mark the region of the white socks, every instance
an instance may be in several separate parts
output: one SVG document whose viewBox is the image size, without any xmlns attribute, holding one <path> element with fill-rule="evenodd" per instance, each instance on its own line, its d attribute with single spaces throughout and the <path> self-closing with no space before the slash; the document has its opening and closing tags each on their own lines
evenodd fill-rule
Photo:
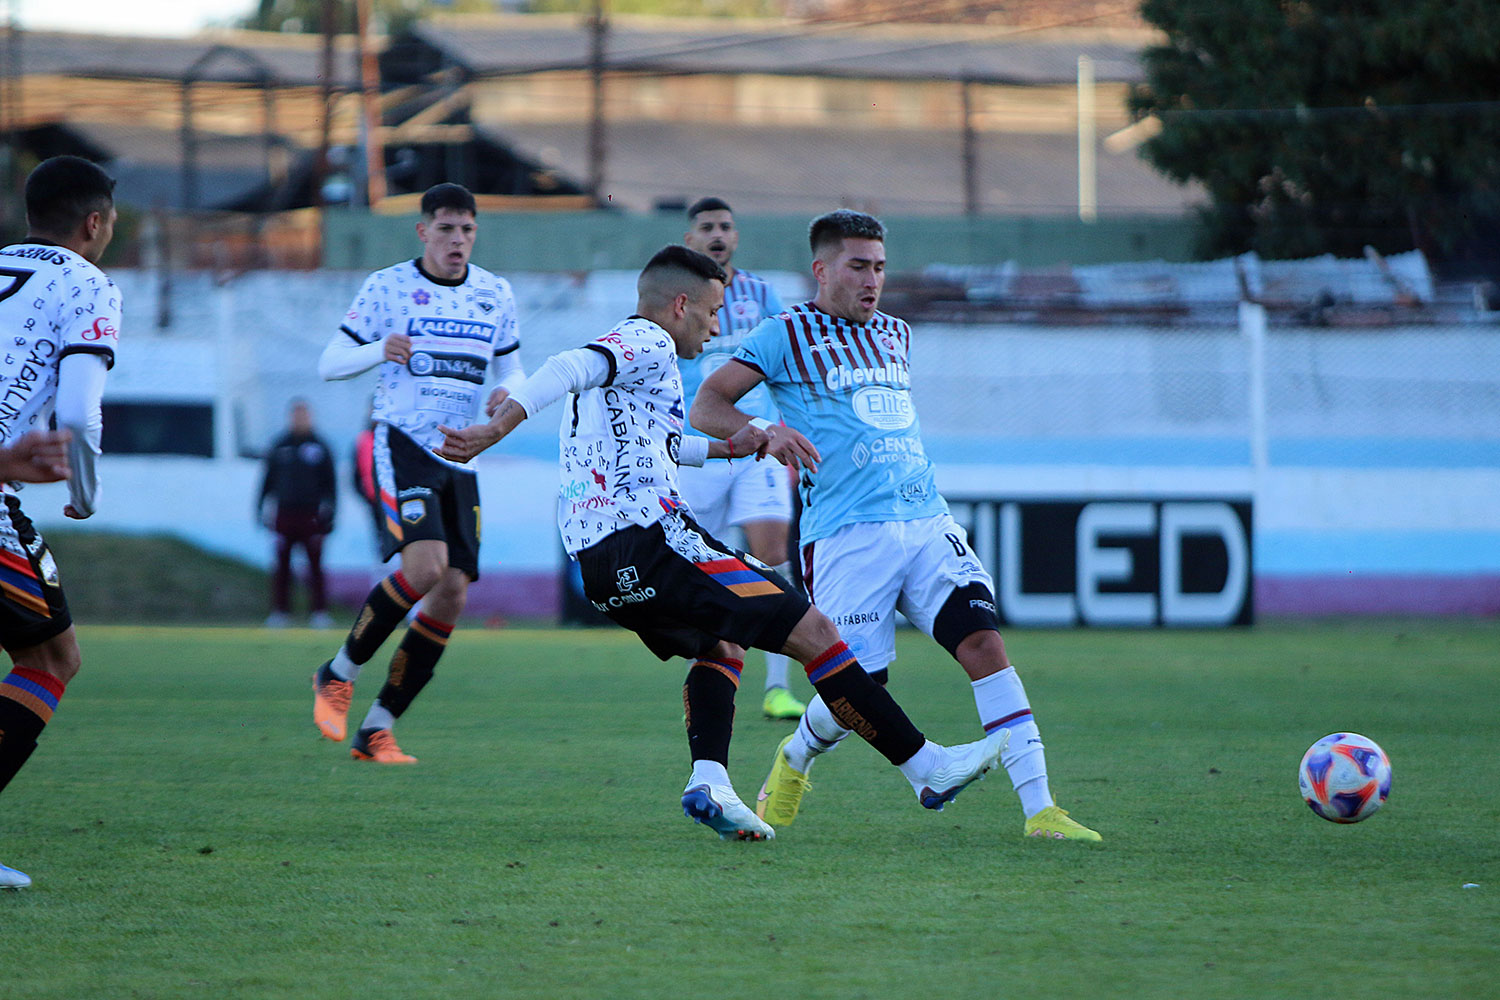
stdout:
<svg viewBox="0 0 1500 1000">
<path fill-rule="evenodd" d="M 788 657 L 784 654 L 766 652 L 765 656 L 766 668 L 766 678 L 765 689 L 768 691 L 774 688 L 788 688 Z"/>
<path fill-rule="evenodd" d="M 732 788 L 726 768 L 718 762 L 707 760 L 694 760 L 687 787 L 691 788 L 697 785 L 706 784 L 722 788 L 727 787 Z"/>
<path fill-rule="evenodd" d="M 1044 748 L 1022 683 L 1013 666 L 971 683 L 980 720 L 987 734 L 1001 727 L 1011 730 L 1010 741 L 1000 761 L 1009 773 L 1027 818 L 1054 804 L 1047 779 Z"/>
<path fill-rule="evenodd" d="M 920 797 L 926 779 L 938 765 L 941 759 L 940 754 L 942 748 L 930 740 L 926 740 L 922 748 L 907 761 L 897 766 Z"/>
<path fill-rule="evenodd" d="M 799 773 L 806 774 L 816 756 L 833 750 L 851 731 L 842 727 L 832 715 L 821 696 L 816 694 L 810 701 L 791 739 L 784 750 L 784 755 L 789 765 Z"/>
<path fill-rule="evenodd" d="M 777 687 L 789 688 L 788 675 L 788 658 L 785 654 L 765 652 L 766 668 L 766 678 L 765 689 L 769 690 Z M 783 562 L 770 568 L 789 583 L 792 579 L 790 562 Z"/>
<path fill-rule="evenodd" d="M 382 705 L 378 698 L 372 705 L 360 728 L 365 729 L 393 729 L 395 719 L 391 712 Z"/>
<path fill-rule="evenodd" d="M 351 683 L 356 680 L 361 670 L 361 665 L 354 663 L 349 657 L 344 644 L 341 644 L 329 667 L 330 672 L 340 679 Z"/>
</svg>

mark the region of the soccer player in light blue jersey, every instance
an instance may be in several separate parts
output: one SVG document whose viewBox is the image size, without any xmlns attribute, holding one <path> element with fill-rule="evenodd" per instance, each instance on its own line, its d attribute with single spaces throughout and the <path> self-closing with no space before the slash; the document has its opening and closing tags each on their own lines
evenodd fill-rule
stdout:
<svg viewBox="0 0 1500 1000">
<path fill-rule="evenodd" d="M 817 297 L 763 323 L 741 345 L 732 360 L 704 381 L 689 415 L 693 427 L 716 437 L 729 437 L 752 418 L 735 404 L 763 382 L 769 389 L 786 425 L 771 425 L 767 454 L 800 470 L 802 563 L 808 596 L 830 617 L 863 667 L 883 684 L 894 656 L 895 614 L 898 610 L 946 649 L 967 672 L 984 730 L 1010 729 L 1010 744 L 1001 759 L 1022 802 L 1025 836 L 1098 842 L 1100 835 L 1071 819 L 1052 798 L 1039 731 L 1028 698 L 1000 637 L 991 580 L 936 487 L 933 467 L 925 452 L 910 391 L 909 360 L 911 330 L 907 322 L 877 311 L 885 276 L 884 226 L 868 214 L 838 210 L 815 219 L 809 230 Z M 818 755 L 831 751 L 849 733 L 821 698 L 814 696 L 794 733 L 779 746 L 757 805 L 758 814 L 776 827 L 792 823 L 808 786 L 807 773 Z"/>
<path fill-rule="evenodd" d="M 791 486 L 786 470 L 777 463 L 731 460 L 682 469 L 679 489 L 698 520 L 712 534 L 723 539 L 734 526 L 742 529 L 746 550 L 789 580 L 795 579 L 789 559 L 788 528 L 792 517 Z M 768 317 L 782 313 L 784 306 L 769 282 L 731 264 L 740 239 L 731 207 L 718 197 L 704 197 L 688 209 L 689 228 L 682 243 L 708 256 L 722 267 L 729 277 L 719 315 L 719 332 L 697 358 L 680 360 L 684 399 L 690 403 L 705 378 L 731 359 L 746 335 Z M 771 719 L 798 719 L 806 708 L 789 690 L 787 656 L 767 651 L 762 714 Z M 773 424 L 780 419 L 767 389 L 758 386 L 739 402 L 740 408 L 758 420 Z"/>
</svg>

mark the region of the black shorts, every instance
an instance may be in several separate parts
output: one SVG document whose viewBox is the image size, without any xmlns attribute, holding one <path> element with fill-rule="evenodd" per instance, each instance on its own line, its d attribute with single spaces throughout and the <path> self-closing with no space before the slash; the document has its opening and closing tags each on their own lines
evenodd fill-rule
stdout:
<svg viewBox="0 0 1500 1000">
<path fill-rule="evenodd" d="M 599 611 L 638 635 L 659 659 L 707 655 L 720 640 L 779 653 L 810 605 L 807 599 L 767 566 L 713 538 L 681 510 L 648 527 L 631 526 L 614 533 L 578 554 L 584 593 Z"/>
<path fill-rule="evenodd" d="M 44 540 L 21 509 L 19 500 L 14 494 L 4 494 L 0 506 L 0 646 L 13 651 L 40 644 L 66 631 L 72 623 L 66 600 L 60 585 L 55 561 Z"/>
<path fill-rule="evenodd" d="M 466 573 L 471 580 L 477 580 L 481 519 L 477 477 L 473 471 L 452 467 L 425 450 L 400 430 L 381 423 L 375 429 L 374 464 L 381 509 L 379 542 L 384 561 L 412 542 L 420 540 L 440 540 L 448 544 L 448 565 Z"/>
</svg>

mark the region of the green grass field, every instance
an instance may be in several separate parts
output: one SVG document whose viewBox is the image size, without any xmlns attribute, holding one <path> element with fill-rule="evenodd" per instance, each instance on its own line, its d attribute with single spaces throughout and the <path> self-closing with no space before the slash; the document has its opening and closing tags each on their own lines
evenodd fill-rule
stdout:
<svg viewBox="0 0 1500 1000">
<path fill-rule="evenodd" d="M 1062 805 L 1106 837 L 1101 847 L 1026 841 L 1009 780 L 997 773 L 940 814 L 920 810 L 901 776 L 857 740 L 820 761 L 802 816 L 772 843 L 724 843 L 682 817 L 677 801 L 687 772 L 678 665 L 658 663 L 624 631 L 459 631 L 429 690 L 400 725 L 403 746 L 423 759 L 410 769 L 360 764 L 313 732 L 307 676 L 339 638 L 329 633 L 245 629 L 81 627 L 85 664 L 31 764 L 0 801 L 0 859 L 32 874 L 33 888 L 0 895 L 4 998 L 652 998 L 1307 997 L 1329 995 L 1429 998 L 1500 996 L 1500 791 L 1494 710 L 1500 699 L 1500 624 L 1383 622 L 1212 632 L 1014 632 L 1007 637 L 1047 739 L 1052 785 Z M 1297 797 L 1295 767 L 1308 743 L 1339 728 L 1377 738 L 1394 760 L 1394 791 L 1385 808 L 1366 823 L 1344 828 L 1317 819 Z M 959 669 L 925 638 L 905 635 L 891 688 L 930 737 L 949 743 L 977 738 L 975 709 Z M 743 797 L 753 797 L 776 744 L 791 726 L 759 718 L 760 663 L 752 653 L 730 770 Z M 355 691 L 361 715 L 385 670 L 380 656 Z"/>
</svg>

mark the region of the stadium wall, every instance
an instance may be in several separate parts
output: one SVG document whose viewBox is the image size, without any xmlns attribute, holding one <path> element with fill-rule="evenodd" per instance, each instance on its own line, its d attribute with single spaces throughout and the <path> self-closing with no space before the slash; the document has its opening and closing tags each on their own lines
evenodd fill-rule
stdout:
<svg viewBox="0 0 1500 1000">
<path fill-rule="evenodd" d="M 1254 608 L 1259 616 L 1358 614 L 1500 614 L 1500 332 L 1485 324 L 1371 330 L 1273 329 L 1267 339 L 1265 460 L 1254 460 L 1249 351 L 1234 327 L 1191 329 L 922 325 L 916 329 L 912 377 L 925 438 L 943 489 L 962 516 L 1040 501 L 1146 503 L 1207 500 L 1249 505 Z M 163 291 L 154 275 L 124 271 L 117 276 L 126 297 L 125 333 L 106 393 L 107 404 L 199 403 L 213 420 L 212 455 L 105 454 L 100 512 L 88 522 L 64 522 L 60 486 L 27 487 L 22 501 L 40 527 L 172 533 L 209 550 L 268 567 L 272 541 L 254 516 L 262 450 L 281 429 L 288 400 L 303 395 L 339 461 L 342 508 L 325 554 L 339 597 L 357 601 L 376 573 L 370 519 L 352 488 L 350 451 L 367 413 L 370 379 L 325 384 L 316 378 L 316 359 L 362 279 L 360 272 L 256 273 L 222 284 L 205 275 L 178 276 L 166 294 L 170 323 L 159 328 Z M 482 574 L 469 605 L 478 616 L 552 617 L 560 608 L 562 558 L 553 520 L 557 424 L 543 414 L 478 462 L 486 514 Z M 585 275 L 515 275 L 526 366 L 599 334 L 632 309 L 634 271 L 603 271 Z M 768 275 L 793 301 L 805 293 L 802 275 L 788 271 Z"/>
</svg>

